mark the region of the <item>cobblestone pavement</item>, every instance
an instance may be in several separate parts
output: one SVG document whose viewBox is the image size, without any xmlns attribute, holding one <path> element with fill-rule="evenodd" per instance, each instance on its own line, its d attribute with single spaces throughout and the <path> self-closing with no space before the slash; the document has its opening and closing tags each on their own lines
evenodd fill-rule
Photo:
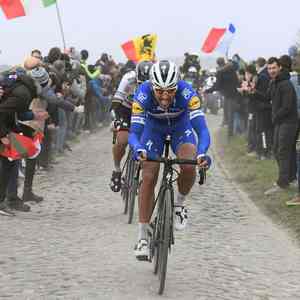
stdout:
<svg viewBox="0 0 300 300">
<path fill-rule="evenodd" d="M 300 299 L 300 252 L 285 233 L 259 212 L 249 199 L 243 196 L 226 177 L 218 166 L 214 166 L 204 187 L 195 186 L 189 200 L 190 224 L 185 233 L 176 234 L 176 245 L 170 257 L 165 294 L 160 298 L 156 293 L 158 284 L 157 278 L 152 275 L 152 264 L 137 262 L 133 255 L 133 246 L 136 241 L 137 231 L 136 223 L 128 226 L 122 212 L 120 196 L 114 194 L 109 190 L 108 183 L 111 172 L 111 134 L 107 129 L 98 134 L 87 137 L 84 141 L 76 145 L 71 153 L 49 173 L 50 180 L 41 175 L 36 178 L 36 191 L 46 196 L 46 200 L 40 204 L 32 205 L 32 213 L 18 213 L 15 218 L 0 217 L 0 299 L 183 299 L 216 300 L 220 299 L 265 300 Z M 216 127 L 220 119 L 209 116 L 209 123 L 212 128 Z"/>
</svg>

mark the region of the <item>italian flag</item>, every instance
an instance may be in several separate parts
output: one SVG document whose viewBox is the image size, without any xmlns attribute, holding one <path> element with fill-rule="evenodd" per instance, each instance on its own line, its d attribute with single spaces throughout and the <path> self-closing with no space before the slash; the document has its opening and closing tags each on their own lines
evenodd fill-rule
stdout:
<svg viewBox="0 0 300 300">
<path fill-rule="evenodd" d="M 28 15 L 33 7 L 47 7 L 52 5 L 56 3 L 56 0 L 0 0 L 0 8 L 1 6 L 3 12 L 7 19 L 12 19 Z"/>
</svg>

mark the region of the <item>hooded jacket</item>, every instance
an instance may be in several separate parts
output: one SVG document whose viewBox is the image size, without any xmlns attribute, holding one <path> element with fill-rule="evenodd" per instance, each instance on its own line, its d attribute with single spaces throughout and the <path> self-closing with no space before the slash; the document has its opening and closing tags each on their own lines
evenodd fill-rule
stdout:
<svg viewBox="0 0 300 300">
<path fill-rule="evenodd" d="M 296 92 L 290 80 L 290 75 L 288 71 L 283 70 L 278 76 L 275 80 L 271 81 L 269 91 L 270 98 L 272 102 L 272 121 L 274 125 L 279 125 L 283 123 L 298 123 L 297 104 L 297 99 Z"/>
<path fill-rule="evenodd" d="M 21 114 L 29 111 L 29 107 L 32 99 L 37 97 L 36 87 L 34 82 L 32 78 L 26 75 L 20 75 L 16 80 L 11 90 L 7 91 L 3 98 L 1 99 L 0 108 L 0 138 L 4 137 L 9 133 L 13 131 L 16 132 L 20 132 L 20 129 L 18 125 L 16 114 Z"/>
</svg>

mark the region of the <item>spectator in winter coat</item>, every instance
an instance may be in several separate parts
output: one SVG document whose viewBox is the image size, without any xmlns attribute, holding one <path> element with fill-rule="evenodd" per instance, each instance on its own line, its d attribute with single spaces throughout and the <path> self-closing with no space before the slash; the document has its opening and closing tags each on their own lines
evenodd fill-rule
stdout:
<svg viewBox="0 0 300 300">
<path fill-rule="evenodd" d="M 293 59 L 293 72 L 291 72 L 291 79 L 290 79 L 295 89 L 297 97 L 297 102 L 298 122 L 298 127 L 296 137 L 297 140 L 299 140 L 300 127 L 300 55 L 296 54 Z M 290 206 L 300 205 L 300 151 L 298 150 L 296 154 L 297 166 L 297 175 L 298 193 L 296 197 L 295 197 L 291 200 L 287 202 L 287 205 Z M 299 146 L 299 141 L 295 141 L 297 142 Z"/>
<path fill-rule="evenodd" d="M 1 100 L 0 107 L 0 145 L 9 145 L 10 141 L 7 135 L 12 132 L 19 132 L 20 128 L 16 120 L 16 114 L 20 114 L 28 112 L 32 99 L 36 97 L 36 87 L 33 80 L 29 76 L 21 75 L 16 80 L 10 90 L 6 91 Z M 23 211 L 29 211 L 28 206 L 24 205 L 23 201 L 19 198 L 9 199 L 5 202 L 6 193 L 8 186 L 9 180 L 11 180 L 15 166 L 19 162 L 8 160 L 6 157 L 0 156 L 0 161 L 1 165 L 0 172 L 0 214 L 13 215 L 10 209 L 15 209 Z"/>
<path fill-rule="evenodd" d="M 248 156 L 256 156 L 257 142 L 256 133 L 257 111 L 257 103 L 256 99 L 251 92 L 251 87 L 256 86 L 257 76 L 256 70 L 254 65 L 248 65 L 245 70 L 245 80 L 238 89 L 239 93 L 248 100 L 248 105 L 247 109 L 248 113 L 248 138 L 247 136 L 248 143 Z"/>
<path fill-rule="evenodd" d="M 239 87 L 239 81 L 237 76 L 235 64 L 231 62 L 226 64 L 224 58 L 218 58 L 217 60 L 218 70 L 216 76 L 216 81 L 214 85 L 210 89 L 206 90 L 206 93 L 211 93 L 215 91 L 219 91 L 224 97 L 224 119 L 223 123 L 228 125 L 228 137 L 231 137 L 233 135 L 234 109 L 234 105 L 237 100 L 238 94 L 237 88 Z"/>
<path fill-rule="evenodd" d="M 266 62 L 265 58 L 258 58 L 256 62 L 257 80 L 255 86 L 251 86 L 253 95 L 256 99 L 257 116 L 256 123 L 256 133 L 257 147 L 256 149 L 259 159 L 264 159 L 271 156 L 272 146 L 273 133 L 272 116 L 272 110 L 271 99 L 268 98 L 268 90 L 270 81 L 270 77 L 268 73 Z"/>
<path fill-rule="evenodd" d="M 293 154 L 295 151 L 295 141 L 298 124 L 297 103 L 297 99 L 296 92 L 290 79 L 290 75 L 288 70 L 282 67 L 279 59 L 273 57 L 268 60 L 268 70 L 271 80 L 269 91 L 269 96 L 272 102 L 272 120 L 274 127 L 274 138 L 273 147 L 274 153 L 279 169 L 278 179 L 272 188 L 265 192 L 266 196 L 283 189 L 288 188 L 290 183 L 296 179 L 296 162 Z"/>
</svg>

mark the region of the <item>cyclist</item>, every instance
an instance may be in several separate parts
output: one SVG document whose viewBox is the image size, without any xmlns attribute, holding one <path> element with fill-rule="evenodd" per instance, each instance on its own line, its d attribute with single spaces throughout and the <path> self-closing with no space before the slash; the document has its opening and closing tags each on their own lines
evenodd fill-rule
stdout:
<svg viewBox="0 0 300 300">
<path fill-rule="evenodd" d="M 130 126 L 131 110 L 133 95 L 138 85 L 149 79 L 150 70 L 152 66 L 152 62 L 148 61 L 142 61 L 136 65 L 136 69 L 128 72 L 124 75 L 120 83 L 112 102 L 112 109 L 114 112 L 116 120 L 119 124 L 116 135 L 116 142 L 113 147 L 113 154 L 114 166 L 115 168 L 112 173 L 111 181 L 110 186 L 113 192 L 119 192 L 121 188 L 121 160 L 125 154 L 126 148 L 128 141 L 128 133 Z"/>
<path fill-rule="evenodd" d="M 129 142 L 134 152 L 136 158 L 143 161 L 142 183 L 140 188 L 139 197 L 139 229 L 138 242 L 135 248 L 135 255 L 140 261 L 148 258 L 149 254 L 148 233 L 149 223 L 153 206 L 154 196 L 154 189 L 157 181 L 159 170 L 159 164 L 155 162 L 150 162 L 144 161 L 148 158 L 154 158 L 162 155 L 166 135 L 171 135 L 171 147 L 176 156 L 181 159 L 198 159 L 198 166 L 205 166 L 207 163 L 205 159 L 210 143 L 210 135 L 206 123 L 204 115 L 200 108 L 201 103 L 197 94 L 188 83 L 179 79 L 179 72 L 177 66 L 172 62 L 166 60 L 155 63 L 151 69 L 150 74 L 150 80 L 140 85 L 134 96 L 134 101 L 132 105 L 132 115 Z M 180 174 L 178 178 L 178 194 L 174 204 L 174 227 L 178 230 L 183 230 L 187 223 L 187 211 L 184 205 L 185 199 L 194 184 L 196 176 L 196 170 L 195 166 L 187 165 L 182 165 L 180 169 Z M 193 132 L 194 130 L 198 138 L 198 144 Z"/>
</svg>

